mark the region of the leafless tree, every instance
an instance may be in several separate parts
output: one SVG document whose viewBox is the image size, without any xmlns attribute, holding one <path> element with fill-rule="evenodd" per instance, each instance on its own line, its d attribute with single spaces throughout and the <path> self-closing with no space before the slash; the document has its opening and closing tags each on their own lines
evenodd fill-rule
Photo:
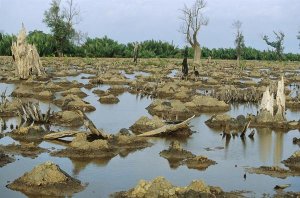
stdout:
<svg viewBox="0 0 300 198">
<path fill-rule="evenodd" d="M 240 61 L 243 51 L 245 47 L 244 38 L 243 34 L 241 30 L 242 22 L 238 20 L 236 21 L 234 21 L 233 26 L 236 30 L 235 46 L 236 46 L 237 63 L 237 65 L 240 69 Z"/>
<path fill-rule="evenodd" d="M 69 0 L 67 1 L 66 2 L 67 6 L 65 7 L 64 7 L 63 11 L 63 15 L 65 16 L 67 23 L 69 23 L 71 26 L 79 24 L 81 20 L 79 16 L 80 16 L 80 11 L 79 7 L 75 4 L 73 0 Z"/>
<path fill-rule="evenodd" d="M 193 47 L 194 51 L 194 63 L 196 64 L 200 64 L 201 56 L 201 49 L 200 44 L 198 40 L 198 34 L 202 26 L 204 26 L 208 25 L 208 18 L 204 17 L 203 14 L 203 10 L 207 5 L 206 1 L 204 0 L 196 0 L 193 5 L 190 8 L 186 5 L 183 6 L 185 7 L 181 10 L 183 15 L 180 19 L 183 20 L 183 23 L 180 30 L 185 36 L 188 43 Z"/>
</svg>

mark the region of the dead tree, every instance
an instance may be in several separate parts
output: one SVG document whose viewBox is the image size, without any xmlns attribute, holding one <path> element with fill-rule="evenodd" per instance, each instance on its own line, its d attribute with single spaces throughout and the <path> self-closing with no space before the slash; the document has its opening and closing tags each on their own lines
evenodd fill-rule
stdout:
<svg viewBox="0 0 300 198">
<path fill-rule="evenodd" d="M 7 98 L 6 93 L 7 89 L 5 89 L 5 91 L 1 93 L 0 109 L 0 112 L 4 112 L 6 107 L 7 107 L 7 103 L 9 102 Z"/>
<path fill-rule="evenodd" d="M 13 61 L 16 67 L 15 72 L 16 72 L 16 76 L 20 78 L 21 79 L 27 79 L 35 73 L 39 76 L 43 75 L 42 63 L 41 63 L 39 55 L 35 46 L 33 45 L 28 44 L 26 40 L 26 31 L 24 26 L 22 23 L 22 28 L 17 37 L 17 41 L 13 43 L 11 49 L 12 53 Z"/>
<path fill-rule="evenodd" d="M 184 57 L 182 65 L 182 71 L 183 77 L 187 77 L 188 75 L 188 64 L 187 60 L 188 56 L 188 47 L 186 47 L 184 53 Z"/>
<path fill-rule="evenodd" d="M 184 4 L 184 8 L 180 11 L 182 11 L 183 15 L 181 18 L 183 21 L 183 23 L 180 30 L 186 37 L 187 42 L 193 47 L 194 51 L 194 64 L 199 64 L 200 66 L 201 54 L 201 49 L 200 44 L 198 40 L 198 34 L 202 26 L 206 26 L 208 23 L 208 18 L 204 17 L 203 14 L 203 10 L 206 6 L 207 5 L 205 0 L 196 0 L 194 4 L 190 8 L 185 5 Z"/>
<path fill-rule="evenodd" d="M 134 63 L 136 63 L 137 65 L 139 50 L 139 43 L 137 42 L 134 43 L 134 48 L 133 53 Z"/>
<path fill-rule="evenodd" d="M 241 30 L 242 22 L 241 22 L 238 20 L 233 23 L 233 27 L 236 29 L 236 33 L 235 44 L 236 48 L 237 64 L 238 68 L 242 68 L 240 66 L 240 61 L 243 51 L 243 50 L 245 47 L 244 38 L 243 34 Z"/>
<path fill-rule="evenodd" d="M 282 59 L 283 61 L 283 52 L 284 50 L 283 43 L 285 35 L 283 32 L 278 32 L 278 33 L 274 31 L 274 33 L 276 37 L 276 41 L 272 41 L 274 42 L 269 41 L 269 37 L 267 35 L 263 36 L 263 39 L 266 43 L 268 45 L 274 48 L 275 48 L 276 53 L 277 57 L 277 59 L 281 61 Z"/>
</svg>

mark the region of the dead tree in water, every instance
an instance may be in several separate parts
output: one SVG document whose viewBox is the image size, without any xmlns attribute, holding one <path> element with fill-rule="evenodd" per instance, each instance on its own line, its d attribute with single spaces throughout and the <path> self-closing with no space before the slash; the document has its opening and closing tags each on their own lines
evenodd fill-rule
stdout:
<svg viewBox="0 0 300 198">
<path fill-rule="evenodd" d="M 5 89 L 5 91 L 1 93 L 0 109 L 0 112 L 3 112 L 7 105 L 8 101 L 6 94 L 7 89 Z"/>
<path fill-rule="evenodd" d="M 240 61 L 243 51 L 245 47 L 244 38 L 243 34 L 241 30 L 242 22 L 241 22 L 238 20 L 233 23 L 233 26 L 236 30 L 235 46 L 236 48 L 237 64 L 238 68 L 239 68 L 243 69 L 240 66 Z"/>
<path fill-rule="evenodd" d="M 181 19 L 183 22 L 181 29 L 181 31 L 185 36 L 188 43 L 193 47 L 194 51 L 194 64 L 196 64 L 200 65 L 201 53 L 201 49 L 200 44 L 198 40 L 198 34 L 202 26 L 206 26 L 208 23 L 208 18 L 204 17 L 203 14 L 203 10 L 206 6 L 207 5 L 205 0 L 196 0 L 192 6 L 188 8 L 185 4 L 184 6 L 185 7 L 181 10 L 183 15 Z"/>
<path fill-rule="evenodd" d="M 140 43 L 136 42 L 134 44 L 134 49 L 133 53 L 134 63 L 137 63 L 138 59 L 139 48 L 139 44 Z"/>
<path fill-rule="evenodd" d="M 22 23 L 22 28 L 18 35 L 17 40 L 17 41 L 13 43 L 11 49 L 12 53 L 13 61 L 16 67 L 16 75 L 21 79 L 27 79 L 31 76 L 32 76 L 34 72 L 39 76 L 43 74 L 42 70 L 42 66 L 39 55 L 35 46 L 31 45 L 26 42 L 26 31 L 24 26 Z"/>
<path fill-rule="evenodd" d="M 182 71 L 183 77 L 186 77 L 187 79 L 188 73 L 188 64 L 187 60 L 188 56 L 188 47 L 186 47 L 184 51 L 184 57 L 182 65 Z"/>
<path fill-rule="evenodd" d="M 42 113 L 42 112 L 38 103 L 35 103 L 29 102 L 27 103 L 22 103 L 19 109 L 18 110 L 18 114 L 21 118 L 21 125 L 24 124 L 29 124 L 38 123 L 45 124 L 49 123 L 49 120 L 52 114 L 50 106 L 46 112 L 47 113 Z"/>
</svg>

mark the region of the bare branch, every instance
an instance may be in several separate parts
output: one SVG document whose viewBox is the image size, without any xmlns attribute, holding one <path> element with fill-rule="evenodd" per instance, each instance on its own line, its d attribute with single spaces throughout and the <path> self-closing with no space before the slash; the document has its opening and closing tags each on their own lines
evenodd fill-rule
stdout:
<svg viewBox="0 0 300 198">
<path fill-rule="evenodd" d="M 206 6 L 207 4 L 205 0 L 196 0 L 192 6 L 190 8 L 186 6 L 185 4 L 183 9 L 181 9 L 182 14 L 184 14 L 179 18 L 183 21 L 183 25 L 181 27 L 181 32 L 186 35 L 186 39 L 192 46 L 196 44 L 199 45 L 197 38 L 198 33 L 201 27 L 207 25 L 209 20 L 205 17 L 203 15 L 203 10 Z"/>
</svg>

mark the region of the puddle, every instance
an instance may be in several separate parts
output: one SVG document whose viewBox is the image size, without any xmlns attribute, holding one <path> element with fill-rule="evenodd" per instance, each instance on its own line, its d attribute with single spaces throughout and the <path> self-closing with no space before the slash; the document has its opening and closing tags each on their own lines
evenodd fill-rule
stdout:
<svg viewBox="0 0 300 198">
<path fill-rule="evenodd" d="M 76 81 L 81 83 L 84 84 L 88 84 L 89 80 L 88 78 L 95 75 L 90 74 L 82 73 L 76 76 L 72 76 L 58 77 L 54 80 L 52 81 L 55 82 L 68 81 L 73 82 L 71 81 Z"/>
<path fill-rule="evenodd" d="M 87 114 L 89 118 L 93 121 L 97 128 L 101 128 L 111 133 L 117 133 L 120 129 L 125 128 L 129 128 L 136 121 L 142 116 L 147 116 L 151 117 L 148 112 L 145 108 L 150 105 L 152 100 L 145 98 L 141 98 L 135 95 L 131 94 L 127 92 L 120 95 L 118 97 L 120 101 L 118 104 L 102 104 L 98 101 L 99 97 L 92 93 L 93 90 L 88 90 L 83 88 L 82 90 L 89 95 L 83 99 L 92 104 L 96 109 L 96 111 Z"/>
<path fill-rule="evenodd" d="M 128 79 L 133 80 L 137 78 L 139 76 L 143 76 L 147 77 L 145 76 L 150 76 L 151 74 L 146 72 L 140 71 L 134 71 L 133 74 L 128 74 L 124 71 L 126 70 L 120 70 L 120 73 Z"/>
<path fill-rule="evenodd" d="M 172 72 L 168 74 L 167 77 L 172 78 L 173 78 L 178 74 L 178 70 L 175 69 L 171 71 Z"/>
</svg>

